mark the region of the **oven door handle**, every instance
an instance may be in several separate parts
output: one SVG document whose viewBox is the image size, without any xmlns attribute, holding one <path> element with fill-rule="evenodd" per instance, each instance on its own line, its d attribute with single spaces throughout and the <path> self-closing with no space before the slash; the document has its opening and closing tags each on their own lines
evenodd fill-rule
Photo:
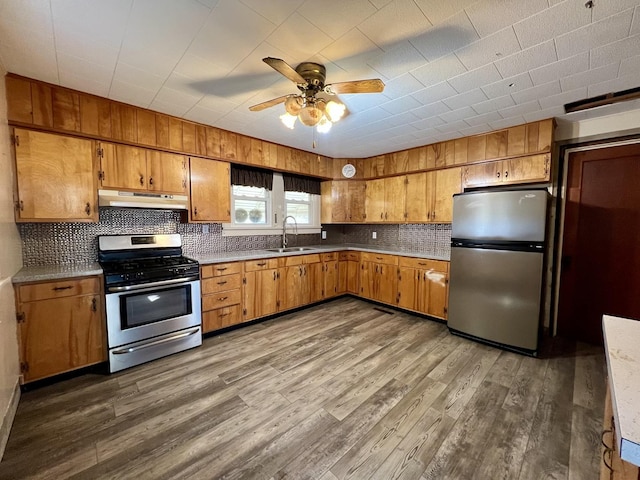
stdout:
<svg viewBox="0 0 640 480">
<path fill-rule="evenodd" d="M 188 337 L 197 333 L 200 331 L 200 327 L 198 326 L 183 332 L 153 341 L 140 345 L 126 348 L 122 349 L 113 350 L 112 353 L 118 355 L 132 353 L 136 351 L 170 342 L 179 340 L 183 338 Z"/>
<path fill-rule="evenodd" d="M 181 283 L 187 283 L 193 281 L 199 280 L 200 277 L 194 276 L 192 277 L 166 280 L 154 282 L 139 284 L 117 287 L 108 287 L 107 292 L 111 293 L 136 290 L 176 284 Z"/>
</svg>

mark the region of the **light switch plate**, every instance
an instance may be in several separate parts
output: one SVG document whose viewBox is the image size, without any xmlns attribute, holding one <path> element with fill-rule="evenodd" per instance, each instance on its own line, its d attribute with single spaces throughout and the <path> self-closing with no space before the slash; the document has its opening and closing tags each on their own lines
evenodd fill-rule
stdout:
<svg viewBox="0 0 640 480">
<path fill-rule="evenodd" d="M 321 237 L 323 240 L 327 238 L 327 233 L 326 231 L 322 231 L 321 234 L 322 236 Z"/>
</svg>

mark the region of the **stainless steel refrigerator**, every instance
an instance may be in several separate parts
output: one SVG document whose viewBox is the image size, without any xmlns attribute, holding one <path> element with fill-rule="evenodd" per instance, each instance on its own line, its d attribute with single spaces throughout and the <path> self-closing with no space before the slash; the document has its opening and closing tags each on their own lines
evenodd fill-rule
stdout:
<svg viewBox="0 0 640 480">
<path fill-rule="evenodd" d="M 531 355 L 537 354 L 542 308 L 542 294 L 547 216 L 548 192 L 544 189 L 474 192 L 454 195 L 453 209 L 448 326 L 451 332 Z"/>
</svg>

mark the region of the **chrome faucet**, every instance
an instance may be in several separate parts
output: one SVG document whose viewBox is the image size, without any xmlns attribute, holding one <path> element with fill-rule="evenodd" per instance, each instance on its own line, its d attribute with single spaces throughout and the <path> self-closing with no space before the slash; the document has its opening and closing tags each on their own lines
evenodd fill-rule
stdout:
<svg viewBox="0 0 640 480">
<path fill-rule="evenodd" d="M 297 222 L 295 218 L 293 216 L 289 215 L 284 218 L 283 222 L 282 243 L 282 248 L 286 248 L 288 243 L 286 234 L 287 220 L 289 219 L 293 220 L 295 228 L 294 231 L 297 239 L 298 231 Z"/>
</svg>

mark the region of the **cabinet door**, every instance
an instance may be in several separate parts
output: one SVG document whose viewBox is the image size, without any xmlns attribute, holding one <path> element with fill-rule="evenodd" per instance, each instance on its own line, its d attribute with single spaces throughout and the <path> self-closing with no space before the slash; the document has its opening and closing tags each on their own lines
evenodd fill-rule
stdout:
<svg viewBox="0 0 640 480">
<path fill-rule="evenodd" d="M 187 194 L 187 170 L 186 166 L 187 162 L 187 157 L 180 155 L 163 152 L 147 150 L 147 159 L 148 190 L 152 191 L 168 193 Z"/>
<path fill-rule="evenodd" d="M 397 298 L 397 306 L 411 310 L 418 310 L 417 306 L 418 304 L 420 292 L 420 271 L 412 268 L 404 267 L 399 267 L 398 271 Z"/>
<path fill-rule="evenodd" d="M 389 177 L 384 179 L 385 201 L 385 211 L 384 220 L 390 222 L 403 222 L 405 219 L 405 208 L 406 186 L 405 182 L 406 176 Z"/>
<path fill-rule="evenodd" d="M 50 220 L 71 221 L 97 221 L 97 163 L 93 141 L 19 129 L 15 129 L 16 141 L 15 151 L 17 172 L 18 205 L 16 221 Z"/>
<path fill-rule="evenodd" d="M 377 276 L 377 264 L 373 262 L 362 262 L 360 265 L 360 272 L 359 279 L 360 291 L 360 295 L 366 298 L 375 299 L 375 284 Z"/>
<path fill-rule="evenodd" d="M 336 296 L 339 292 L 339 261 L 331 261 L 322 264 L 324 269 L 324 286 L 323 288 L 324 292 L 323 298 L 330 298 Z M 344 280 L 344 284 L 346 289 L 346 274 Z"/>
<path fill-rule="evenodd" d="M 338 276 L 336 286 L 336 294 L 342 294 L 347 292 L 348 267 L 348 261 L 338 261 Z"/>
<path fill-rule="evenodd" d="M 334 181 L 332 184 L 332 191 L 331 196 L 332 200 L 331 213 L 331 221 L 334 223 L 343 223 L 349 221 L 349 197 L 348 192 L 350 182 L 346 181 Z"/>
<path fill-rule="evenodd" d="M 347 221 L 352 222 L 364 222 L 366 217 L 365 212 L 366 185 L 365 181 L 348 181 L 348 216 Z"/>
<path fill-rule="evenodd" d="M 299 265 L 289 266 L 281 269 L 281 283 L 279 299 L 279 310 L 282 311 L 292 309 L 309 303 L 309 289 L 307 285 L 307 277 L 305 274 L 305 265 Z"/>
<path fill-rule="evenodd" d="M 550 154 L 543 154 L 527 157 L 517 158 L 503 161 L 503 181 L 510 183 L 541 182 L 547 182 L 550 178 Z"/>
<path fill-rule="evenodd" d="M 243 297 L 243 316 L 245 321 L 273 314 L 278 311 L 277 303 L 278 299 L 278 273 L 277 269 L 247 272 L 244 274 Z"/>
<path fill-rule="evenodd" d="M 377 276 L 375 284 L 375 299 L 383 303 L 396 305 L 397 279 L 397 267 L 383 264 L 376 264 L 377 270 Z"/>
<path fill-rule="evenodd" d="M 325 288 L 324 278 L 325 272 L 323 268 L 324 264 L 319 262 L 317 263 L 312 263 L 304 265 L 304 273 L 305 287 L 307 291 L 307 303 L 312 303 L 320 301 L 324 298 L 324 286 Z"/>
<path fill-rule="evenodd" d="M 142 190 L 146 191 L 148 183 L 147 172 L 146 150 L 135 147 L 102 143 L 100 146 L 102 151 L 101 164 L 101 185 L 105 188 L 110 188 L 132 190 Z"/>
<path fill-rule="evenodd" d="M 462 192 L 461 177 L 461 167 L 438 170 L 432 173 L 435 177 L 433 193 L 433 212 L 430 220 L 441 223 L 452 221 L 453 201 L 453 194 Z"/>
<path fill-rule="evenodd" d="M 427 298 L 427 304 L 419 305 L 419 310 L 427 314 L 440 318 L 446 319 L 448 291 L 448 276 L 447 272 L 430 270 L 422 272 L 424 288 L 424 293 L 423 298 Z"/>
<path fill-rule="evenodd" d="M 407 175 L 405 208 L 406 212 L 406 216 L 405 220 L 408 222 L 427 222 L 430 218 L 431 205 L 430 200 L 427 195 L 427 172 Z"/>
<path fill-rule="evenodd" d="M 360 294 L 360 261 L 347 261 L 347 292 L 355 294 Z"/>
<path fill-rule="evenodd" d="M 497 161 L 488 163 L 469 165 L 464 167 L 463 174 L 463 182 L 465 187 L 475 187 L 497 185 L 502 183 L 502 161 Z"/>
<path fill-rule="evenodd" d="M 333 186 L 333 182 L 329 181 L 321 182 L 321 223 L 324 224 L 332 223 L 332 214 L 333 200 L 332 196 Z"/>
<path fill-rule="evenodd" d="M 29 302 L 20 304 L 20 308 L 26 319 L 19 324 L 19 330 L 21 361 L 27 365 L 24 377 L 27 382 L 61 373 L 84 366 L 102 362 L 106 360 L 104 344 L 104 333 L 99 295 L 86 295 Z"/>
<path fill-rule="evenodd" d="M 370 180 L 366 182 L 366 193 L 365 204 L 366 220 L 369 222 L 380 222 L 384 221 L 385 205 L 385 192 L 384 194 L 385 183 L 385 179 L 379 179 L 375 180 Z"/>
<path fill-rule="evenodd" d="M 230 222 L 230 172 L 228 163 L 194 157 L 190 157 L 190 186 L 191 190 L 190 201 L 191 209 L 189 218 L 193 221 L 201 221 L 210 222 L 215 221 Z"/>
</svg>

